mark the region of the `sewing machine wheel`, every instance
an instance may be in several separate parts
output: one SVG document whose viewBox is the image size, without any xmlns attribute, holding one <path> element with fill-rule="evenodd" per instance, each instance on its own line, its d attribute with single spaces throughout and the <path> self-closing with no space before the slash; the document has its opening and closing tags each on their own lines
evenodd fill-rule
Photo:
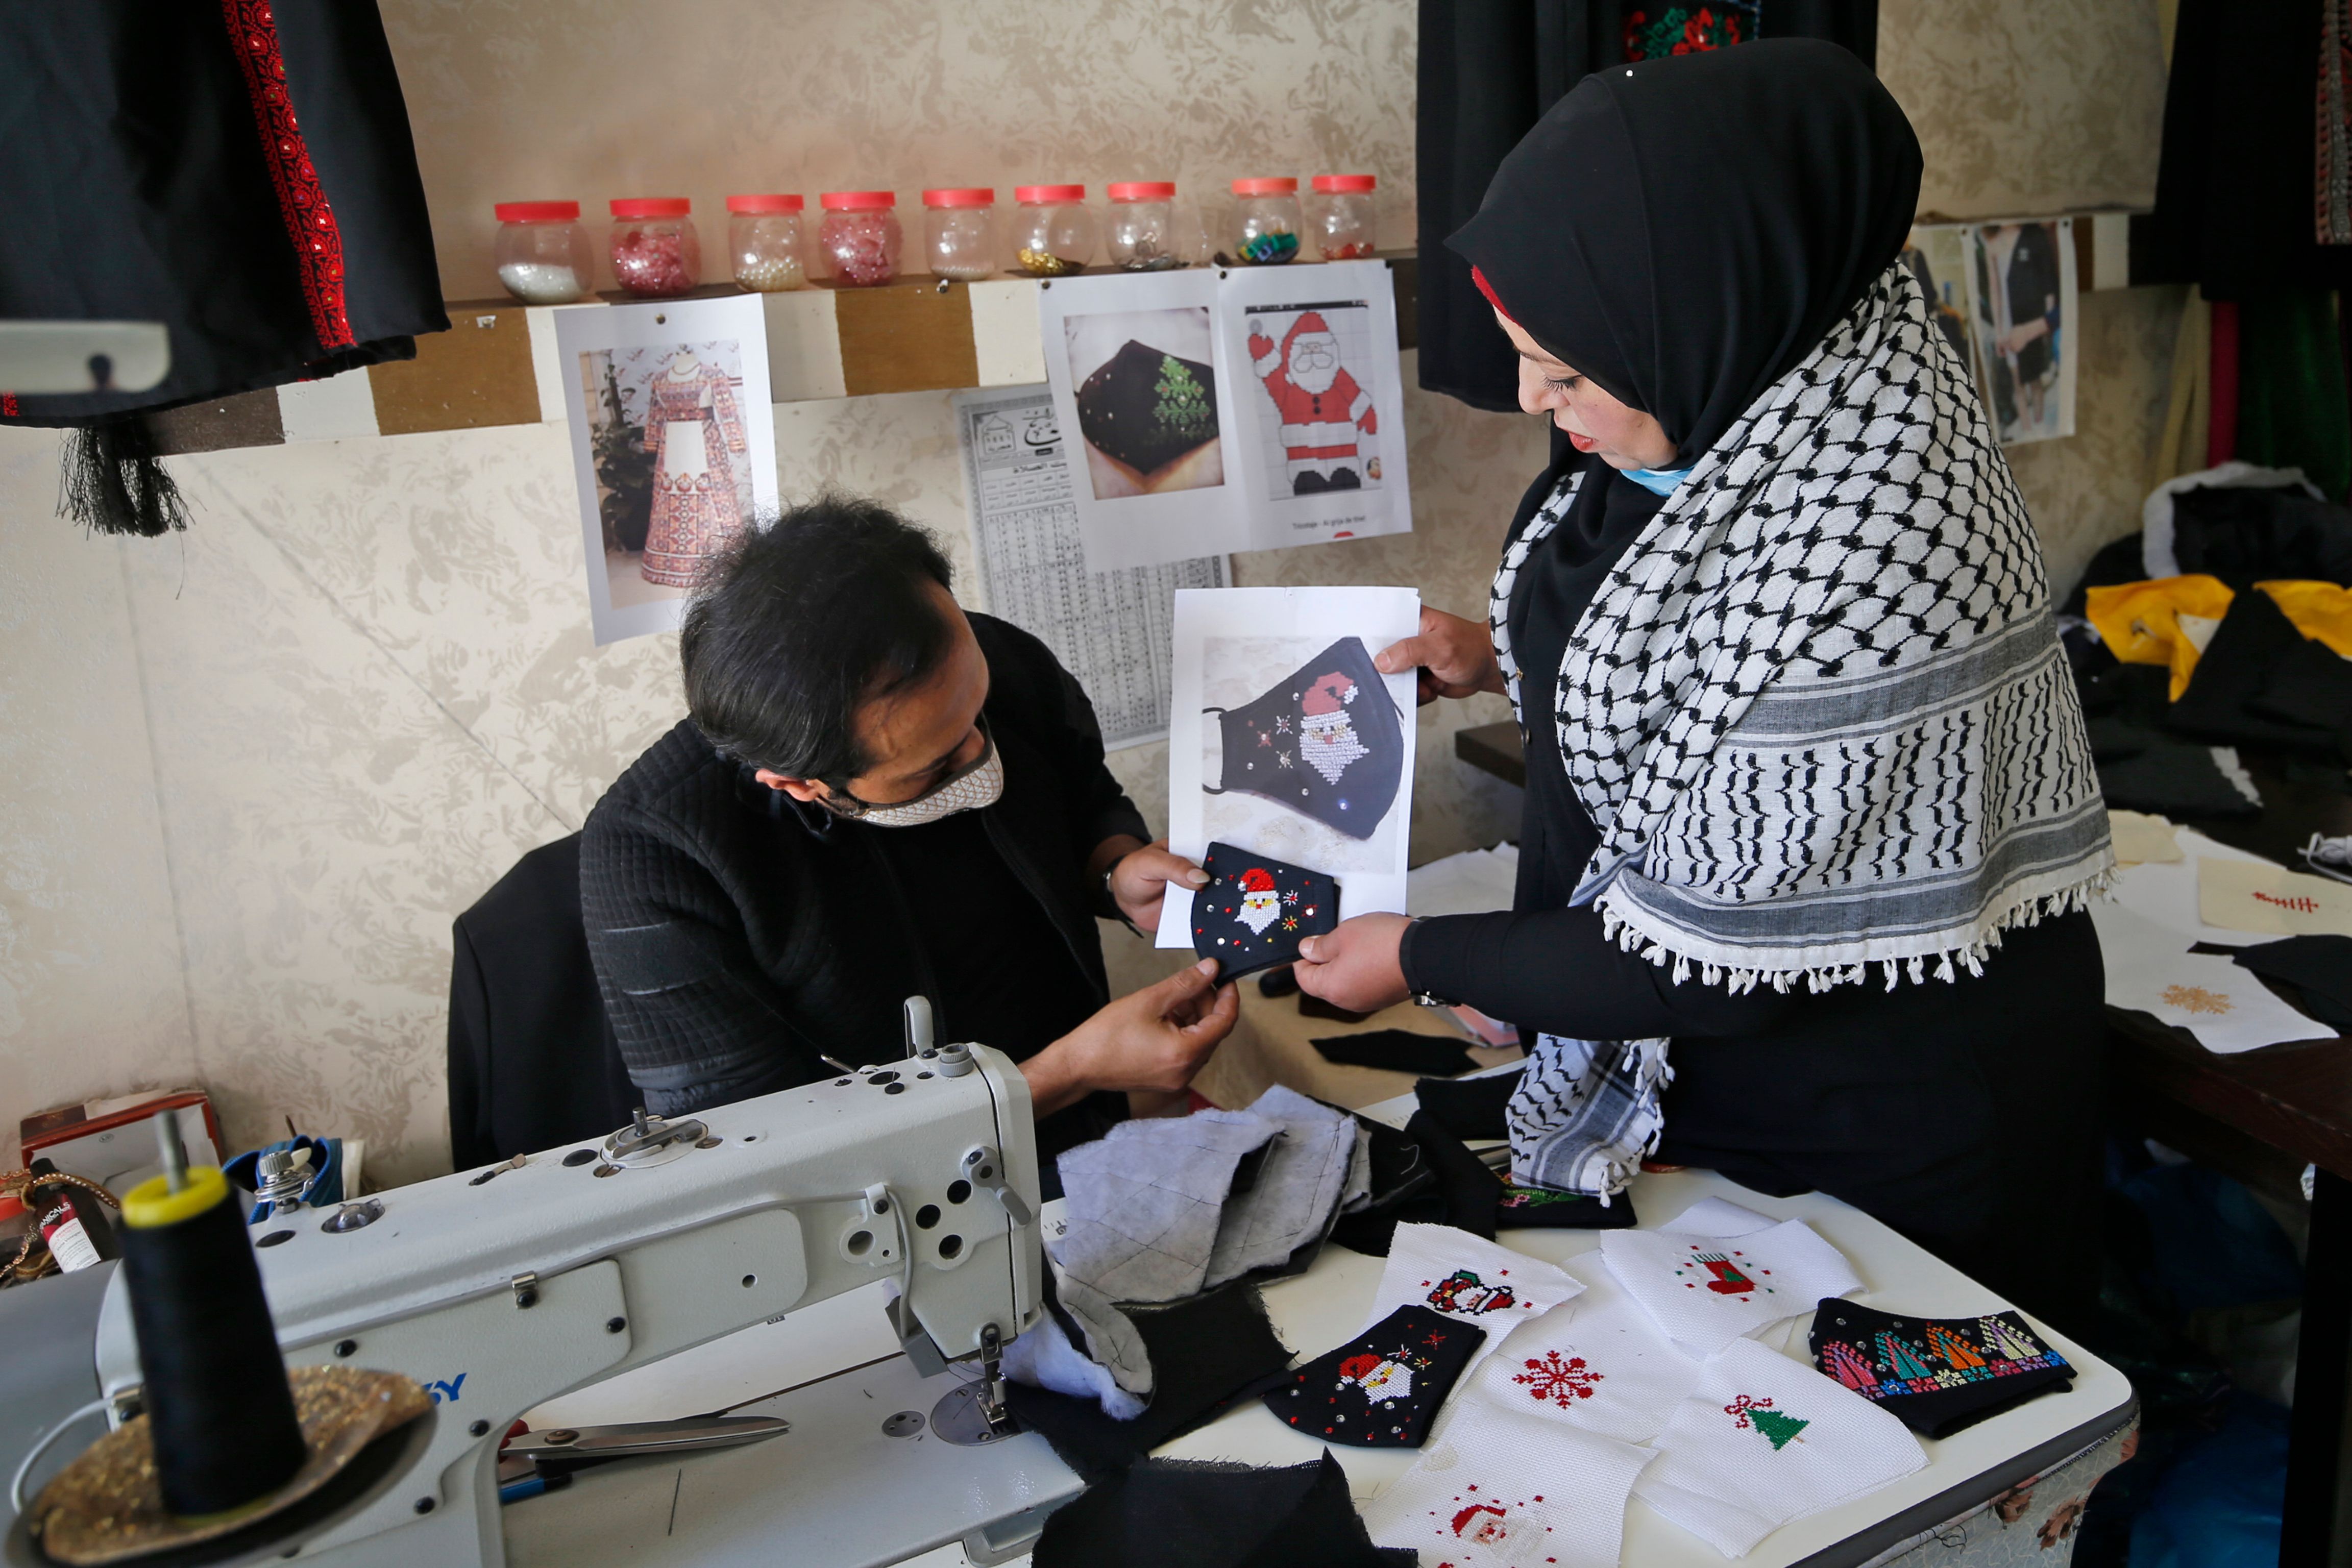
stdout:
<svg viewBox="0 0 2352 1568">
<path fill-rule="evenodd" d="M 341 1466 L 336 1474 L 303 1499 L 231 1533 L 179 1547 L 112 1559 L 131 1568 L 231 1568 L 280 1559 L 298 1544 L 317 1538 L 369 1507 L 402 1483 L 430 1445 L 438 1408 L 428 1405 L 424 1413 L 376 1436 Z M 7 1568 L 63 1568 L 64 1560 L 47 1553 L 30 1530 L 33 1510 L 16 1519 L 0 1551 L 0 1562 Z"/>
<path fill-rule="evenodd" d="M 940 1398 L 930 1414 L 931 1430 L 944 1441 L 961 1447 L 974 1447 L 992 1443 L 1020 1434 L 1024 1429 L 1007 1410 L 1001 1421 L 992 1426 L 983 1410 L 984 1380 L 977 1380 L 961 1384 Z"/>
</svg>

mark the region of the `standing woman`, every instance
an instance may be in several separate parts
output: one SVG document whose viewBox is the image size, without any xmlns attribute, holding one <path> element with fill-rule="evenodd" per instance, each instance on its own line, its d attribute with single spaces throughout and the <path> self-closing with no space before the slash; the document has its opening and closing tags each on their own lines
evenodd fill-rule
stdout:
<svg viewBox="0 0 2352 1568">
<path fill-rule="evenodd" d="M 1522 357 L 1521 405 L 1555 425 L 1555 463 L 1528 490 L 1509 533 L 1486 626 L 1425 610 L 1421 635 L 1381 654 L 1384 670 L 1420 667 L 1423 698 L 1507 692 L 1526 742 L 1528 780 L 1514 910 L 1421 921 L 1363 915 L 1309 944 L 1301 987 L 1352 1009 L 1423 997 L 1471 1004 L 1537 1037 L 1511 1109 L 1513 1167 L 1522 1182 L 1607 1194 L 1646 1157 L 1708 1167 L 1769 1194 L 1821 1189 L 1867 1210 L 2030 1309 L 2069 1323 L 2095 1298 L 2103 968 L 2085 904 L 2111 870 L 2106 817 L 2052 616 L 2040 548 L 1968 377 L 1899 253 L 1915 210 L 1922 157 L 1901 109 L 1864 66 L 1834 45 L 1783 39 L 1596 72 L 1561 100 L 1501 165 L 1478 216 L 1454 237 Z"/>
</svg>

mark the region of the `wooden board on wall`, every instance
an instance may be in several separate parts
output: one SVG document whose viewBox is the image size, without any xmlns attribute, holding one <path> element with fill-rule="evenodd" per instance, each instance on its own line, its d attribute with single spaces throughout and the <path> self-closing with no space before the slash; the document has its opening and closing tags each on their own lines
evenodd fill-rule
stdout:
<svg viewBox="0 0 2352 1568">
<path fill-rule="evenodd" d="M 451 330 L 418 338 L 416 359 L 380 364 L 368 368 L 379 429 L 384 435 L 534 423 L 541 418 L 526 313 L 520 304 L 451 304 Z"/>
<path fill-rule="evenodd" d="M 834 290 L 845 388 L 850 396 L 978 385 L 979 374 L 973 338 L 970 291 L 967 284 L 924 279 L 918 283 Z"/>
</svg>

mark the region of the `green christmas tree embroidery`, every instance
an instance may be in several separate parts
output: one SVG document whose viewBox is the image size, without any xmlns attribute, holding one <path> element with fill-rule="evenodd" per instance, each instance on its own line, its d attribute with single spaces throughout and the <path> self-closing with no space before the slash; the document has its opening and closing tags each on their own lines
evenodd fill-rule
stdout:
<svg viewBox="0 0 2352 1568">
<path fill-rule="evenodd" d="M 1724 1407 L 1725 1413 L 1734 1416 L 1738 1426 L 1744 1429 L 1750 1426 L 1769 1440 L 1777 1453 L 1811 1424 L 1809 1420 L 1796 1417 L 1770 1409 L 1770 1399 L 1756 1400 L 1744 1394 L 1737 1396 L 1736 1404 Z"/>
<path fill-rule="evenodd" d="M 1196 445 L 1215 434 L 1215 413 L 1206 390 L 1185 364 L 1173 356 L 1163 355 L 1155 391 L 1154 421 L 1171 436 Z"/>
</svg>

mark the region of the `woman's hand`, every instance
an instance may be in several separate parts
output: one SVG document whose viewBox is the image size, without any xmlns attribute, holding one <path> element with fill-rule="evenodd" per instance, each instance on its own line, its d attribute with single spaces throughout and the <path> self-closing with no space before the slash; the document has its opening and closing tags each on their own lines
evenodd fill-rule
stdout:
<svg viewBox="0 0 2352 1568">
<path fill-rule="evenodd" d="M 1203 960 L 1153 985 L 1110 1003 L 1069 1034 L 1020 1065 L 1030 1087 L 1034 1114 L 1042 1118 L 1097 1090 L 1169 1094 L 1184 1089 L 1233 1027 L 1238 1015 L 1238 994 L 1234 984 L 1217 985 L 1215 960 Z"/>
<path fill-rule="evenodd" d="M 1149 934 L 1158 929 L 1166 889 L 1171 882 L 1197 889 L 1209 884 L 1209 875 L 1191 860 L 1169 851 L 1165 838 L 1124 854 L 1110 869 L 1109 890 L 1116 904 L 1136 927 Z"/>
<path fill-rule="evenodd" d="M 1412 994 L 1402 971 L 1400 953 L 1402 934 L 1411 922 L 1405 915 L 1375 912 L 1343 921 L 1332 932 L 1305 939 L 1293 972 L 1302 991 L 1351 1012 L 1371 1012 L 1404 1001 Z"/>
<path fill-rule="evenodd" d="M 1418 702 L 1423 706 L 1442 697 L 1461 699 L 1481 692 L 1503 693 L 1507 689 L 1493 646 L 1491 631 L 1486 625 L 1423 606 L 1419 634 L 1391 646 L 1375 658 L 1376 667 L 1384 674 L 1417 668 Z"/>
</svg>

